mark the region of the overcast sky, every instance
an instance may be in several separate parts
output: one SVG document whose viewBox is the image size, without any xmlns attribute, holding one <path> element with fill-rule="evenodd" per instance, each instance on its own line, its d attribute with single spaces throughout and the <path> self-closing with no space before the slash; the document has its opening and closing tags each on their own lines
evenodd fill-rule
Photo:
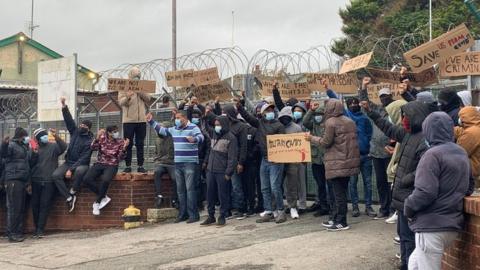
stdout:
<svg viewBox="0 0 480 270">
<path fill-rule="evenodd" d="M 137 63 L 159 58 L 171 58 L 171 0 L 36 0 L 34 22 L 41 26 L 34 31 L 34 39 L 63 55 L 67 55 L 77 52 L 79 57 L 79 63 L 96 71 L 112 68 L 124 63 Z M 282 52 L 298 51 L 317 45 L 329 45 L 332 39 L 341 37 L 341 20 L 338 14 L 339 7 L 344 7 L 348 0 L 321 1 L 315 0 L 177 0 L 177 56 L 213 48 L 231 46 L 232 36 L 232 9 L 235 14 L 234 41 L 250 57 L 259 49 L 266 49 Z M 26 25 L 30 18 L 31 0 L 0 0 L 0 39 L 24 31 L 28 36 Z"/>
</svg>

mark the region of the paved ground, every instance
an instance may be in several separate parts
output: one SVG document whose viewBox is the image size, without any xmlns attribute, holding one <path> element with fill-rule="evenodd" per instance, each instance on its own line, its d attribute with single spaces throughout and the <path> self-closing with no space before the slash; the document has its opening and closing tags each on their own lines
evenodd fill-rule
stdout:
<svg viewBox="0 0 480 270">
<path fill-rule="evenodd" d="M 240 221 L 232 220 L 223 228 L 208 227 L 204 228 L 196 224 L 176 224 L 168 223 L 145 226 L 141 228 L 128 231 L 118 230 L 55 234 L 41 240 L 28 239 L 23 244 L 10 244 L 4 239 L 0 239 L 0 270 L 12 269 L 28 270 L 35 269 L 175 269 L 222 269 L 226 270 L 247 269 L 261 270 L 266 269 L 375 269 L 387 270 L 394 269 L 397 262 L 394 256 L 398 249 L 392 242 L 396 225 L 388 225 L 383 222 L 369 219 L 364 216 L 354 219 L 350 217 L 351 231 L 335 232 L 326 232 L 320 224 L 321 219 L 308 214 L 295 221 L 290 220 L 280 226 L 274 223 L 264 224 L 256 224 L 252 218 Z"/>
</svg>

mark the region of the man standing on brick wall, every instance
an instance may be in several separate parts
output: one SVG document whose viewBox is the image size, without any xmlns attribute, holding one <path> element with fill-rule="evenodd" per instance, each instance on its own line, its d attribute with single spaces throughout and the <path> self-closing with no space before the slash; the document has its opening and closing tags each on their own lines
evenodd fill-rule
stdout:
<svg viewBox="0 0 480 270">
<path fill-rule="evenodd" d="M 118 99 L 119 103 L 122 108 L 122 121 L 124 138 L 129 139 L 130 143 L 127 149 L 126 159 L 125 157 L 126 167 L 123 172 L 128 173 L 132 172 L 131 166 L 132 160 L 132 154 L 133 142 L 135 143 L 137 158 L 137 166 L 138 164 L 137 172 L 142 173 L 147 173 L 143 166 L 144 164 L 144 142 L 146 135 L 146 123 L 144 122 L 144 118 L 146 111 L 146 104 L 150 99 L 149 95 L 141 92 L 127 91 L 125 92 L 120 92 Z M 130 80 L 140 80 L 141 73 L 138 67 L 133 67 L 128 74 Z"/>
<path fill-rule="evenodd" d="M 199 161 L 198 151 L 199 145 L 204 141 L 204 137 L 198 126 L 190 122 L 187 118 L 185 110 L 175 114 L 175 126 L 168 128 L 162 126 L 153 120 L 153 115 L 150 113 L 146 115 L 146 119 L 150 126 L 159 134 L 163 136 L 172 136 L 174 144 L 175 177 L 177 185 L 177 190 L 179 202 L 179 213 L 175 222 L 177 223 L 188 220 L 187 223 L 199 222 L 199 213 L 197 205 L 197 184 L 195 181 L 195 174 Z"/>
<path fill-rule="evenodd" d="M 409 226 L 415 233 L 415 249 L 411 255 L 408 264 L 408 270 L 440 270 L 442 255 L 444 251 L 455 239 L 463 227 L 464 220 L 463 213 L 463 200 L 468 190 L 470 175 L 470 164 L 467 154 L 464 149 L 454 143 L 454 123 L 450 116 L 443 112 L 434 112 L 426 118 L 423 124 L 423 131 L 429 149 L 424 153 L 417 167 L 415 178 L 415 188 L 411 195 L 405 200 L 404 213 L 409 220 Z"/>
</svg>

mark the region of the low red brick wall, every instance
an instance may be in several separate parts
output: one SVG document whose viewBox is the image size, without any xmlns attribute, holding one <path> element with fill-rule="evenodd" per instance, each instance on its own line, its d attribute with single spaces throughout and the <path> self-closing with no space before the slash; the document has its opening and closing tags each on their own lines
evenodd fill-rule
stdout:
<svg viewBox="0 0 480 270">
<path fill-rule="evenodd" d="M 442 270 L 449 270 L 457 269 L 466 270 L 480 270 L 480 197 L 466 197 L 464 207 L 466 214 L 466 222 L 465 229 L 449 249 L 445 252 L 442 263 Z"/>
<path fill-rule="evenodd" d="M 46 229 L 48 231 L 72 231 L 79 230 L 100 229 L 123 226 L 123 219 L 122 221 L 123 210 L 129 206 L 132 202 L 135 207 L 141 210 L 141 220 L 146 222 L 147 209 L 154 207 L 155 197 L 155 191 L 153 178 L 153 174 L 118 174 L 112 182 L 108 191 L 108 195 L 113 200 L 105 208 L 101 210 L 101 216 L 92 216 L 92 205 L 95 200 L 95 195 L 85 187 L 78 196 L 75 211 L 69 214 L 63 197 L 57 196 L 51 210 Z M 172 193 L 172 183 L 166 174 L 162 183 L 162 194 L 166 199 L 163 206 L 169 206 Z M 0 231 L 5 231 L 5 221 L 6 217 L 5 208 L 5 202 L 4 197 L 0 203 Z M 28 204 L 26 221 L 25 232 L 32 232 L 34 228 L 33 223 L 31 209 Z"/>
</svg>

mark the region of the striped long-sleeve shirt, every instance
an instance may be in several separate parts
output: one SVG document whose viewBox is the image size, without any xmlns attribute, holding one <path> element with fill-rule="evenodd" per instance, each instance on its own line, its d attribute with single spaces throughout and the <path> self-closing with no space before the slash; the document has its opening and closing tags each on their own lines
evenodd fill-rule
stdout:
<svg viewBox="0 0 480 270">
<path fill-rule="evenodd" d="M 155 129 L 157 133 L 163 136 L 170 136 L 173 138 L 174 148 L 174 159 L 175 163 L 198 163 L 199 161 L 198 152 L 199 144 L 203 142 L 204 138 L 198 126 L 189 122 L 186 126 L 181 128 L 173 127 L 168 128 L 160 126 L 156 121 L 152 120 L 149 123 L 150 126 Z M 194 138 L 196 142 L 190 143 L 187 139 L 189 136 Z"/>
</svg>

